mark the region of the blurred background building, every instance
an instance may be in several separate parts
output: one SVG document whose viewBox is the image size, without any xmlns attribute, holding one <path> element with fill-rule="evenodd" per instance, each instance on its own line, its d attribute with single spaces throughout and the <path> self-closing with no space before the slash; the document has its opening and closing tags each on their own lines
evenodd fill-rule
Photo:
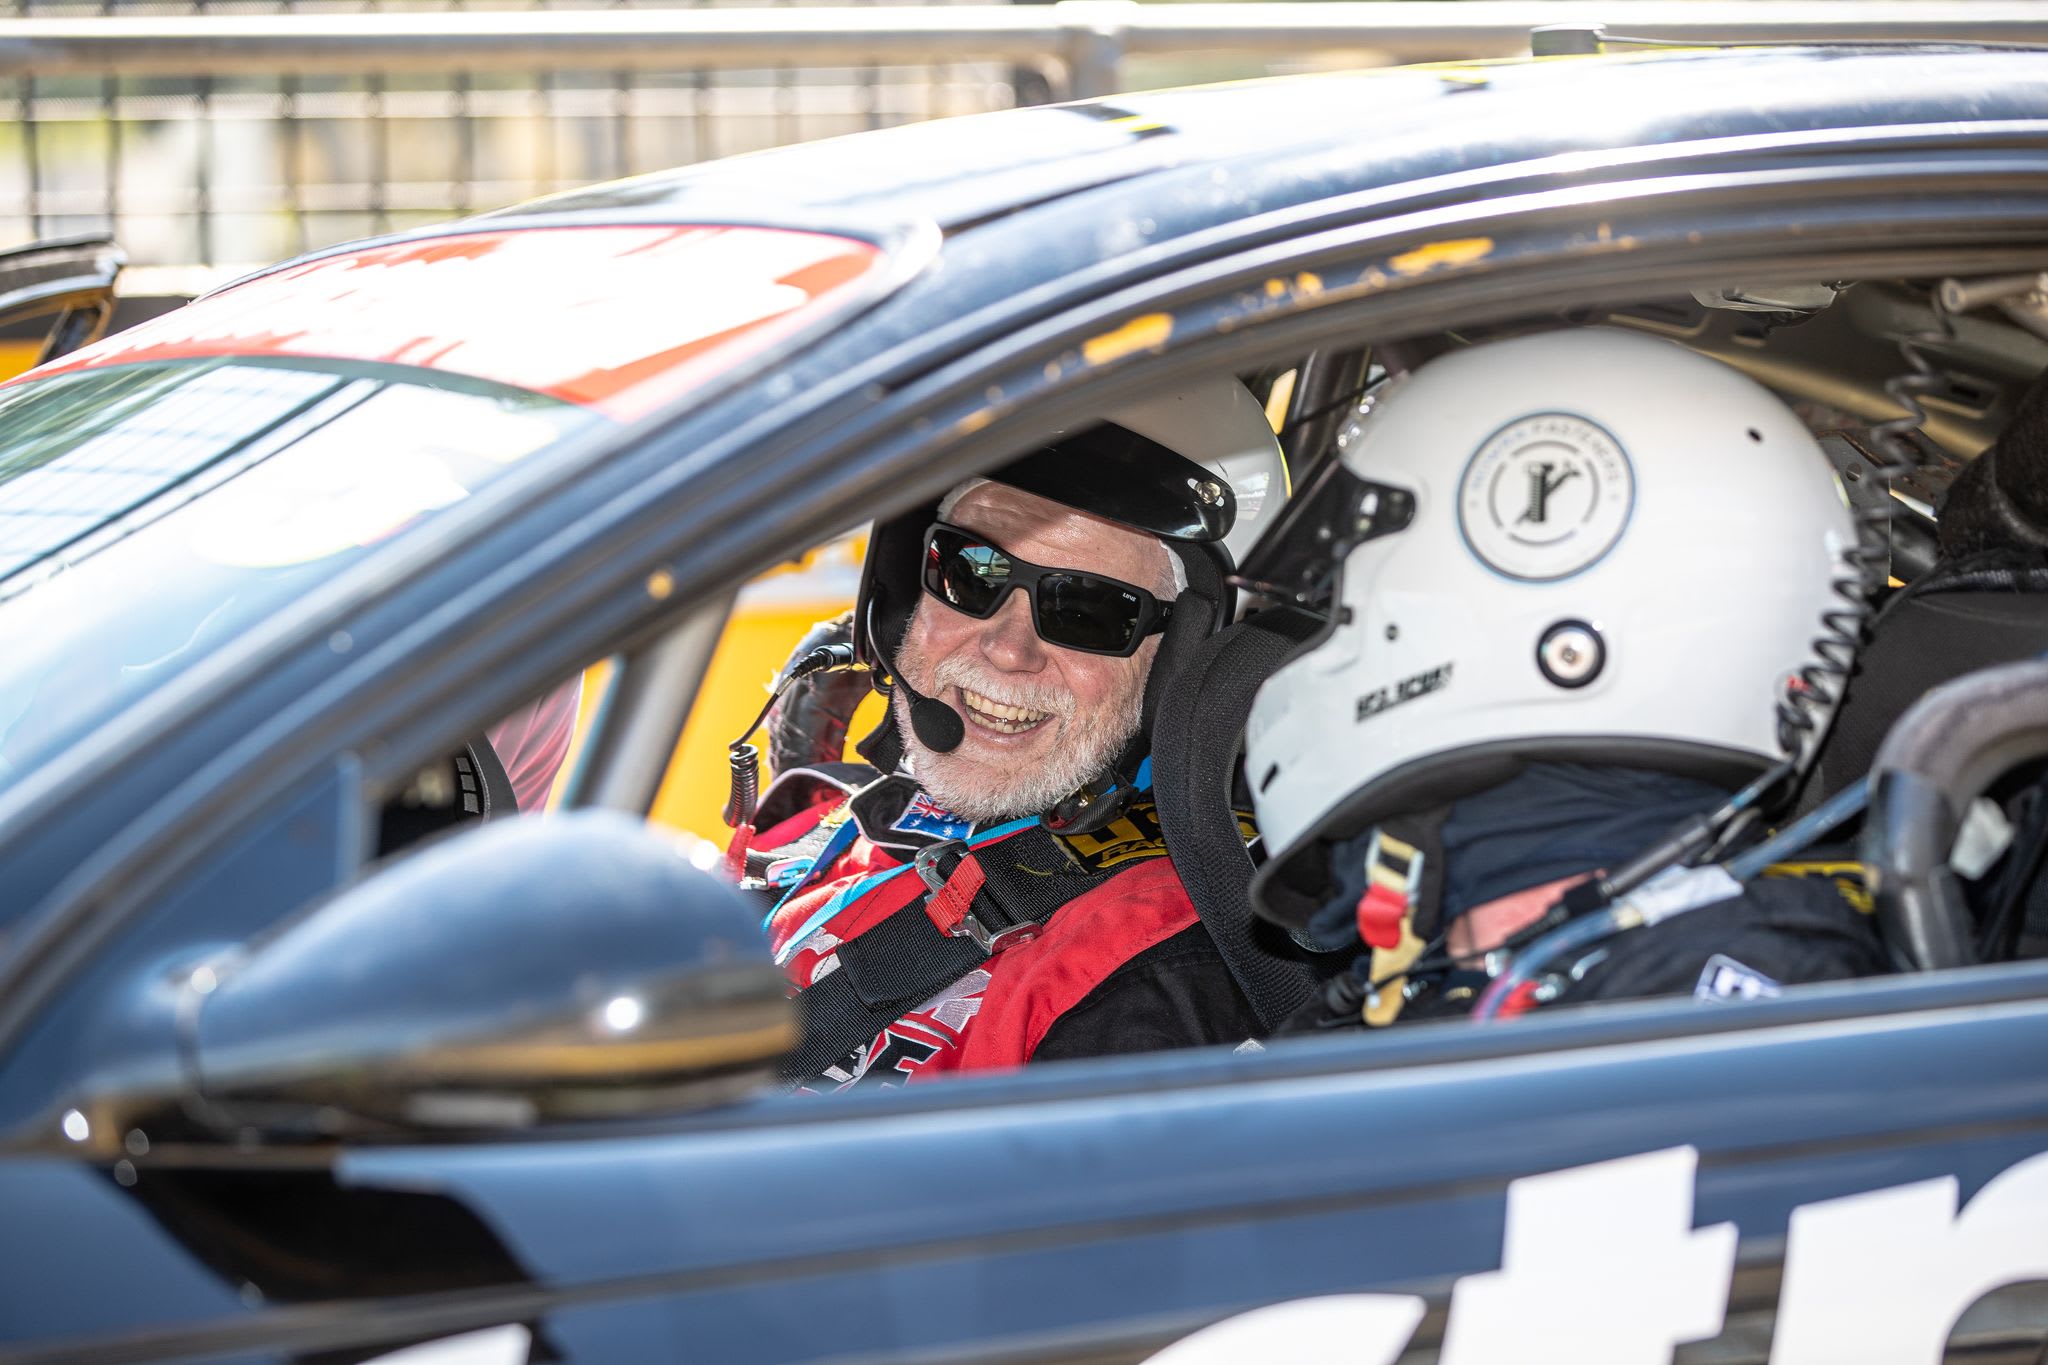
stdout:
<svg viewBox="0 0 2048 1365">
<path fill-rule="evenodd" d="M 2 0 L 19 20 L 152 20 L 159 35 L 177 34 L 177 19 L 295 18 L 304 37 L 271 44 L 272 60 L 170 54 L 168 42 L 116 31 L 101 71 L 75 49 L 64 63 L 21 61 L 0 92 L 0 244 L 111 230 L 131 260 L 128 294 L 191 283 L 321 246 L 504 206 L 557 190 L 798 141 L 1101 91 L 1102 75 L 1076 82 L 1069 62 L 978 60 L 835 64 L 806 53 L 774 66 L 691 66 L 692 41 L 681 36 L 637 57 L 632 68 L 578 65 L 543 36 L 530 36 L 509 63 L 502 44 L 471 68 L 460 39 L 430 39 L 391 69 L 332 70 L 336 37 L 318 30 L 322 17 L 360 15 L 367 30 L 422 14 L 671 12 L 676 6 L 624 0 L 172 0 Z M 1127 89 L 1340 63 L 1347 53 L 1283 56 L 1212 54 L 1131 57 L 1114 75 Z M 750 11 L 770 29 L 797 4 L 723 0 L 706 8 Z M 209 267 L 185 282 L 158 273 L 169 268 Z M 951 0 L 927 6 L 939 28 Z M 60 32 L 106 32 L 87 23 Z"/>
<path fill-rule="evenodd" d="M 148 267 L 244 267 L 343 241 L 511 204 L 559 189 L 801 140 L 1010 105 L 1019 96 L 1009 67 L 991 63 L 825 69 L 691 70 L 680 52 L 669 71 L 563 70 L 535 43 L 532 69 L 303 75 L 135 76 L 28 76 L 9 81 L 13 116 L 0 126 L 0 242 L 110 229 L 130 256 L 132 289 L 152 283 Z M 166 4 L 151 0 L 12 0 L 23 17 L 326 14 L 367 8 L 321 0 Z M 478 0 L 477 10 L 623 8 L 584 0 Z M 418 12 L 428 5 L 376 5 L 380 13 Z"/>
</svg>

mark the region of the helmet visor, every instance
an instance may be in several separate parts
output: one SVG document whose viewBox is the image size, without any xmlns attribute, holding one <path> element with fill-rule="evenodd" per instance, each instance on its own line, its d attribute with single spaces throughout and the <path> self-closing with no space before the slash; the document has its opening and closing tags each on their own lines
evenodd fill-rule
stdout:
<svg viewBox="0 0 2048 1365">
<path fill-rule="evenodd" d="M 1362 478 L 1333 455 L 1321 464 L 1247 556 L 1241 572 L 1230 579 L 1234 586 L 1289 604 L 1323 612 L 1332 604 L 1344 559 L 1361 544 L 1405 530 L 1414 517 L 1416 499 L 1411 490 Z"/>
<path fill-rule="evenodd" d="M 1021 457 L 990 475 L 995 480 L 1165 540 L 1199 543 L 1221 542 L 1236 521 L 1236 494 L 1225 478 L 1163 445 L 1115 423 L 1104 421 L 1079 431 L 1062 433 L 1055 442 Z"/>
</svg>

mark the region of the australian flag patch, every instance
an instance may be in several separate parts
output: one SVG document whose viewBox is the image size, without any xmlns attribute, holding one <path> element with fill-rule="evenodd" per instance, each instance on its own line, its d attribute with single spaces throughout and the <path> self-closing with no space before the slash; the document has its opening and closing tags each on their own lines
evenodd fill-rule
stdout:
<svg viewBox="0 0 2048 1365">
<path fill-rule="evenodd" d="M 942 841 L 965 839 L 972 830 L 972 822 L 961 819 L 939 806 L 923 791 L 917 791 L 902 812 L 889 826 L 891 830 L 919 835 Z"/>
</svg>

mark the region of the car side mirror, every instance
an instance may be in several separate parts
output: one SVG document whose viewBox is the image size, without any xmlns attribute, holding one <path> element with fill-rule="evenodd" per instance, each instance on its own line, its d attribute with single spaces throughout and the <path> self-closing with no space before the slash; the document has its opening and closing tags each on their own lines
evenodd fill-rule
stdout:
<svg viewBox="0 0 2048 1365">
<path fill-rule="evenodd" d="M 784 978 L 773 964 L 751 902 L 691 864 L 680 841 L 621 815 L 589 812 L 485 825 L 387 867 L 229 959 L 191 973 L 181 1005 L 186 1111 L 212 1128 L 328 1134 L 428 1127 L 519 1127 L 545 1119 L 592 1118 L 703 1106 L 741 1095 L 767 1082 L 797 1034 Z"/>
</svg>

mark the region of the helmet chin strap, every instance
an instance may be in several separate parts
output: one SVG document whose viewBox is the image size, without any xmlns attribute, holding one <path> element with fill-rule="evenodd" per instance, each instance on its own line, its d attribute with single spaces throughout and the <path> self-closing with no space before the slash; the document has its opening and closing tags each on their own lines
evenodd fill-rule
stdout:
<svg viewBox="0 0 2048 1365">
<path fill-rule="evenodd" d="M 1125 764 L 1118 763 L 1057 802 L 1039 816 L 1040 823 L 1055 834 L 1074 835 L 1096 832 L 1119 816 L 1135 794 L 1136 780 L 1124 772 Z"/>
</svg>

